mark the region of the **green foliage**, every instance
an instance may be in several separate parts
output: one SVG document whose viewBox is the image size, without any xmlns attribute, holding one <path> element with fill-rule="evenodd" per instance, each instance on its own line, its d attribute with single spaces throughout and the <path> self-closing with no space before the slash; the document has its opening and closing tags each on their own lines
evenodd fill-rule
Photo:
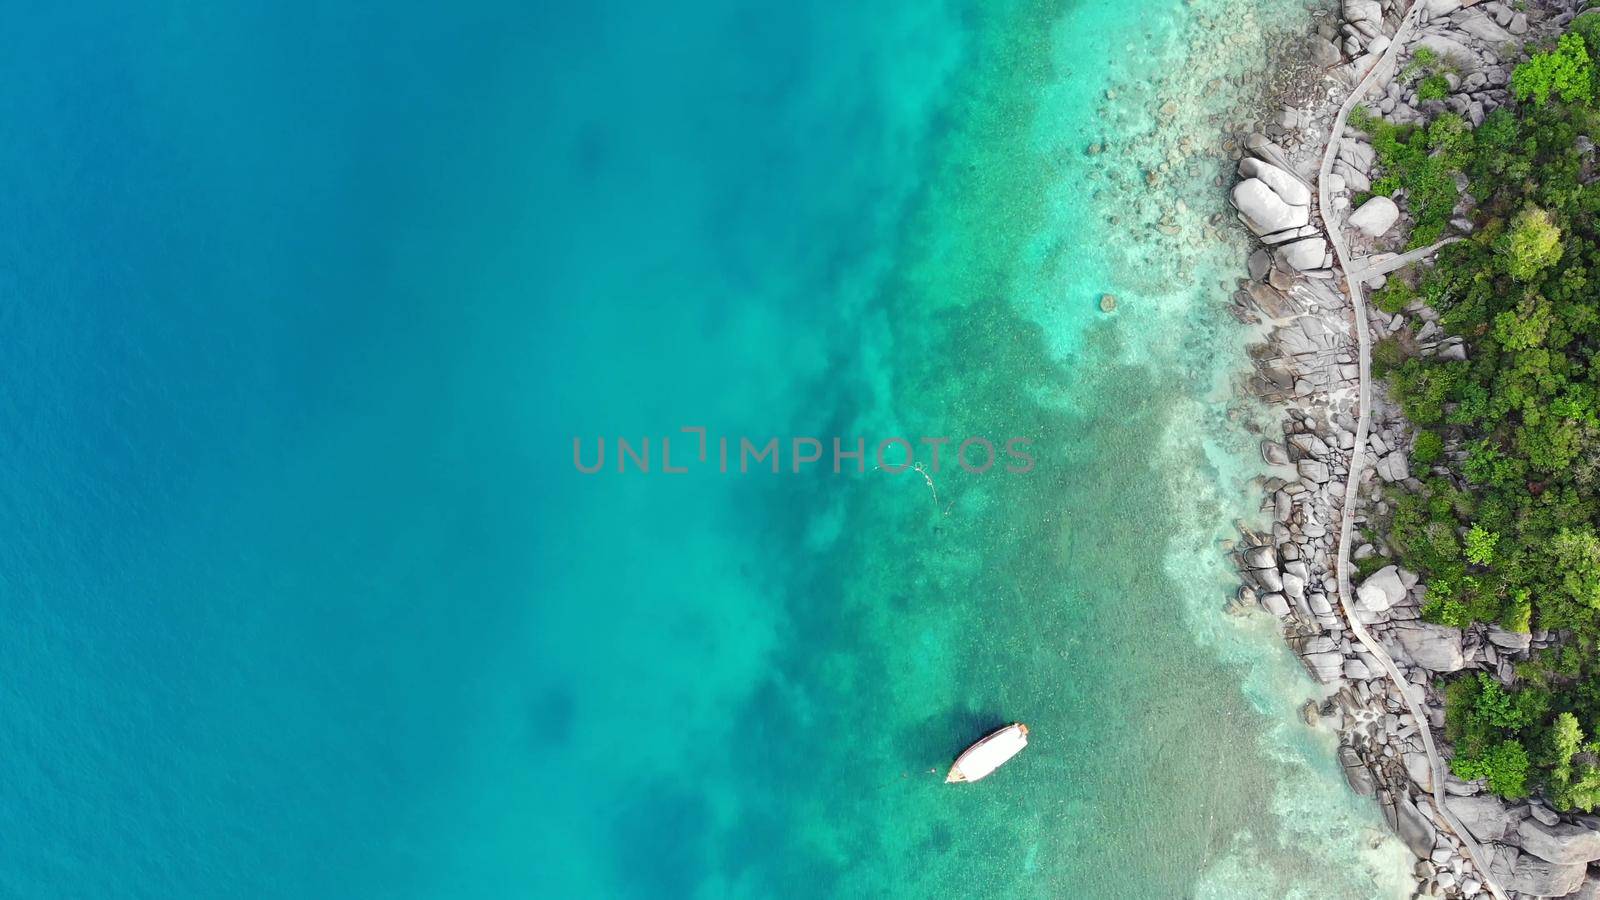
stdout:
<svg viewBox="0 0 1600 900">
<path fill-rule="evenodd" d="M 1467 533 L 1464 540 L 1467 559 L 1473 564 L 1485 566 L 1489 565 L 1493 562 L 1495 548 L 1500 536 L 1496 532 L 1487 530 L 1480 524 L 1475 524 Z"/>
<path fill-rule="evenodd" d="M 1436 73 L 1428 76 L 1419 83 L 1417 89 L 1418 99 L 1424 101 L 1434 101 L 1447 99 L 1451 91 L 1446 75 Z"/>
<path fill-rule="evenodd" d="M 1403 278 L 1391 276 L 1384 286 L 1373 294 L 1372 301 L 1382 311 L 1391 315 L 1400 313 L 1417 297 L 1416 292 L 1412 285 Z"/>
<path fill-rule="evenodd" d="M 1536 725 L 1547 713 L 1551 700 L 1547 692 L 1534 688 L 1509 691 L 1489 675 L 1478 673 L 1462 677 L 1446 685 L 1446 737 L 1455 745 L 1456 753 L 1450 764 L 1451 771 L 1467 781 L 1486 777 L 1490 791 L 1511 800 L 1527 796 L 1530 761 L 1522 736 L 1532 734 Z"/>
<path fill-rule="evenodd" d="M 1375 343 L 1371 351 L 1372 361 L 1372 372 L 1375 377 L 1384 377 L 1403 363 L 1405 359 L 1405 351 L 1398 337 L 1392 335 Z"/>
<path fill-rule="evenodd" d="M 1561 232 L 1546 210 L 1531 206 L 1518 213 L 1505 240 L 1506 267 L 1508 272 L 1519 281 L 1530 281 L 1559 260 L 1562 254 Z"/>
<path fill-rule="evenodd" d="M 1561 37 L 1555 50 L 1536 53 L 1527 61 L 1517 66 L 1512 75 L 1512 89 L 1518 99 L 1524 101 L 1532 100 L 1536 106 L 1544 106 L 1553 95 L 1564 101 L 1588 103 L 1593 99 L 1595 71 L 1583 36 L 1569 33 Z"/>
<path fill-rule="evenodd" d="M 1476 672 L 1446 682 L 1446 736 L 1454 746 L 1453 770 L 1466 778 L 1485 778 L 1494 792 L 1513 798 L 1542 790 L 1557 808 L 1600 811 L 1600 672 L 1600 183 L 1593 179 L 1593 160 L 1576 148 L 1581 135 L 1600 135 L 1600 113 L 1574 69 L 1591 78 L 1600 15 L 1590 15 L 1572 37 L 1518 72 L 1526 103 L 1490 112 L 1475 130 L 1454 116 L 1440 115 L 1424 128 L 1403 128 L 1365 117 L 1383 168 L 1373 189 L 1396 194 L 1421 227 L 1452 194 L 1430 195 L 1430 178 L 1466 173 L 1475 203 L 1470 237 L 1441 250 L 1432 266 L 1373 295 L 1376 306 L 1397 311 L 1426 303 L 1425 319 L 1466 345 L 1466 361 L 1407 356 L 1403 339 L 1375 348 L 1374 372 L 1384 371 L 1389 392 L 1417 428 L 1413 488 L 1392 490 L 1388 520 L 1372 524 L 1400 564 L 1420 574 L 1426 587 L 1423 618 L 1456 627 L 1488 622 L 1514 632 L 1547 631 L 1557 643 L 1517 662 L 1515 688 Z M 1442 453 L 1444 434 L 1458 441 L 1465 459 L 1448 461 Z"/>
<path fill-rule="evenodd" d="M 1432 72 L 1440 60 L 1436 52 L 1428 47 L 1419 47 L 1415 52 L 1402 70 L 1402 75 L 1408 77 L 1419 72 Z"/>
<path fill-rule="evenodd" d="M 1528 756 L 1522 744 L 1515 740 L 1506 740 L 1498 744 L 1477 761 L 1457 767 L 1456 760 L 1452 760 L 1452 768 L 1459 776 L 1467 779 L 1486 778 L 1489 791 L 1507 799 L 1519 799 L 1528 796 L 1527 779 L 1529 768 Z"/>
<path fill-rule="evenodd" d="M 1395 398 L 1401 405 L 1410 421 L 1419 426 L 1443 424 L 1446 403 L 1454 398 L 1464 372 L 1461 368 L 1443 365 L 1415 357 L 1403 363 L 1390 376 L 1391 390 Z"/>
<path fill-rule="evenodd" d="M 1459 197 L 1456 176 L 1470 159 L 1475 138 L 1463 119 L 1453 114 L 1442 114 L 1427 128 L 1400 126 L 1375 117 L 1363 109 L 1349 119 L 1350 126 L 1367 132 L 1371 137 L 1381 175 L 1373 181 L 1372 193 L 1391 197 L 1404 190 L 1414 225 L 1408 242 L 1413 248 L 1434 242 L 1441 237 Z"/>
<path fill-rule="evenodd" d="M 1561 585 L 1572 600 L 1587 607 L 1600 608 L 1600 539 L 1591 526 L 1576 529 L 1570 528 L 1559 531 L 1551 542 L 1551 551 L 1556 565 L 1560 567 Z"/>
<path fill-rule="evenodd" d="M 1419 432 L 1415 438 L 1411 456 L 1415 463 L 1422 466 L 1430 466 L 1439 460 L 1443 454 L 1444 444 L 1443 439 L 1437 432 L 1424 430 Z"/>
</svg>

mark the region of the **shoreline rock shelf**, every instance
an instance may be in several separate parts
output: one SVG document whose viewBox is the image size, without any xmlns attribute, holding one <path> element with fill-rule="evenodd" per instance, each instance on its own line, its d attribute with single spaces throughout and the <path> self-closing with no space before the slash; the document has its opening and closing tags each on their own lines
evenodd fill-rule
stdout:
<svg viewBox="0 0 1600 900">
<path fill-rule="evenodd" d="M 1267 340 L 1251 349 L 1250 392 L 1283 412 L 1283 439 L 1262 441 L 1261 454 L 1271 473 L 1261 480 L 1270 529 L 1263 533 L 1243 525 L 1238 557 L 1243 584 L 1234 606 L 1258 605 L 1280 621 L 1287 641 L 1325 692 L 1313 713 L 1339 735 L 1338 759 L 1353 790 L 1376 798 L 1389 824 L 1415 856 L 1419 897 L 1546 896 L 1600 898 L 1600 818 L 1561 816 L 1536 799 L 1512 805 L 1434 765 L 1429 752 L 1444 719 L 1442 698 L 1432 685 L 1439 674 L 1477 668 L 1507 679 L 1516 663 L 1547 644 L 1546 639 L 1479 625 L 1464 631 L 1421 621 L 1422 586 L 1416 573 L 1383 564 L 1353 587 L 1349 623 L 1341 606 L 1336 559 L 1353 453 L 1360 433 L 1362 372 L 1352 304 L 1336 279 L 1338 258 L 1316 220 L 1339 230 L 1340 250 L 1358 273 L 1384 272 L 1381 262 L 1402 248 L 1387 245 L 1405 218 L 1391 198 L 1371 197 L 1351 212 L 1353 198 L 1371 189 L 1376 153 L 1368 142 L 1348 133 L 1339 136 L 1325 183 L 1318 185 L 1322 149 L 1351 86 L 1371 75 L 1378 82 L 1363 101 L 1391 121 L 1420 123 L 1448 108 L 1477 125 L 1487 110 L 1507 102 L 1512 59 L 1500 54 L 1559 31 L 1574 16 L 1573 2 L 1550 0 L 1515 5 L 1497 0 L 1341 0 L 1341 25 L 1321 24 L 1305 51 L 1332 81 L 1325 104 L 1286 111 L 1277 124 L 1245 139 L 1231 196 L 1241 221 L 1263 244 L 1248 258 L 1249 277 L 1234 294 L 1234 317 L 1264 327 Z M 1389 513 L 1382 487 L 1419 485 L 1409 458 L 1410 432 L 1399 412 L 1372 398 L 1353 497 L 1355 523 Z M 1400 61 L 1424 47 L 1450 62 L 1458 71 L 1448 99 L 1421 101 L 1408 86 Z M 1464 359 L 1466 349 L 1434 327 L 1416 334 L 1420 353 Z M 1368 310 L 1366 326 L 1375 341 L 1401 328 L 1401 318 Z M 1350 559 L 1387 558 L 1388 548 L 1364 542 L 1355 534 Z"/>
</svg>

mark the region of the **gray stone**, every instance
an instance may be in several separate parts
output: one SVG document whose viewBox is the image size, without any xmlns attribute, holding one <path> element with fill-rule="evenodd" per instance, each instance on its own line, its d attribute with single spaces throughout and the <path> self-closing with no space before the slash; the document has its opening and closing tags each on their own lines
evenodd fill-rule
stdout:
<svg viewBox="0 0 1600 900">
<path fill-rule="evenodd" d="M 1497 797 L 1486 795 L 1474 796 L 1446 796 L 1445 804 L 1475 838 L 1481 842 L 1500 841 L 1514 832 L 1522 816 L 1516 813 Z M 1447 782 L 1447 791 L 1451 785 Z"/>
<path fill-rule="evenodd" d="M 1396 566 L 1390 565 L 1378 570 L 1366 579 L 1356 590 L 1357 605 L 1368 612 L 1383 612 L 1405 599 L 1406 589 L 1401 580 Z"/>
<path fill-rule="evenodd" d="M 1449 627 L 1416 621 L 1403 621 L 1394 624 L 1385 642 L 1391 654 L 1416 666 L 1436 672 L 1458 671 L 1466 666 L 1466 659 L 1463 652 L 1461 631 Z"/>
<path fill-rule="evenodd" d="M 1390 483 L 1404 481 L 1410 477 L 1408 459 L 1404 453 L 1397 451 L 1388 454 L 1379 460 L 1375 466 L 1375 470 L 1383 480 Z"/>
<path fill-rule="evenodd" d="M 1418 47 L 1426 47 L 1432 50 L 1439 56 L 1455 63 L 1464 75 L 1479 70 L 1479 65 L 1476 54 L 1464 45 L 1450 38 L 1437 34 L 1428 34 L 1417 41 L 1412 47 L 1412 53 Z"/>
<path fill-rule="evenodd" d="M 1344 177 L 1346 188 L 1353 192 L 1360 192 L 1369 190 L 1371 186 L 1370 178 L 1367 174 L 1345 164 L 1336 164 L 1335 171 Z"/>
<path fill-rule="evenodd" d="M 1330 68 L 1337 65 L 1342 61 L 1343 55 L 1339 48 L 1332 42 L 1319 36 L 1314 35 L 1308 39 L 1308 53 L 1314 65 L 1323 68 Z"/>
<path fill-rule="evenodd" d="M 1409 750 L 1403 753 L 1403 763 L 1409 777 L 1416 784 L 1424 791 L 1431 793 L 1433 785 L 1433 773 L 1425 752 Z"/>
<path fill-rule="evenodd" d="M 1513 35 L 1479 10 L 1471 10 L 1455 18 L 1454 24 L 1461 30 L 1493 46 L 1507 43 L 1513 40 Z"/>
<path fill-rule="evenodd" d="M 1330 472 L 1327 464 L 1319 461 L 1306 459 L 1299 461 L 1296 468 L 1303 479 L 1318 484 L 1323 484 L 1328 482 L 1330 478 Z"/>
<path fill-rule="evenodd" d="M 1336 754 L 1352 790 L 1360 796 L 1372 796 L 1375 791 L 1375 786 L 1372 774 L 1362 761 L 1355 749 L 1347 745 L 1342 745 Z"/>
<path fill-rule="evenodd" d="M 1282 578 L 1276 568 L 1267 568 L 1254 571 L 1254 575 L 1259 586 L 1266 592 L 1281 592 L 1283 588 Z"/>
<path fill-rule="evenodd" d="M 1518 828 L 1523 851 L 1553 863 L 1571 864 L 1575 863 L 1586 864 L 1600 858 L 1600 832 L 1577 825 L 1563 824 L 1547 825 L 1533 818 L 1522 820 Z"/>
<path fill-rule="evenodd" d="M 1507 890 L 1539 897 L 1562 897 L 1576 890 L 1583 882 L 1587 869 L 1584 864 L 1561 864 L 1549 862 L 1527 854 L 1518 856 L 1510 874 L 1502 879 L 1501 886 Z"/>
<path fill-rule="evenodd" d="M 1379 237 L 1391 229 L 1398 219 L 1400 214 L 1398 207 L 1390 198 L 1382 196 L 1374 196 L 1351 214 L 1348 220 L 1349 225 L 1372 237 Z"/>
<path fill-rule="evenodd" d="M 1264 608 L 1273 615 L 1280 618 L 1288 615 L 1290 608 L 1285 596 L 1278 592 L 1262 594 L 1261 601 Z"/>
<path fill-rule="evenodd" d="M 1282 445 L 1274 441 L 1264 440 L 1261 444 L 1261 453 L 1264 461 L 1269 465 L 1279 466 L 1291 464 L 1286 451 Z"/>
<path fill-rule="evenodd" d="M 1264 545 L 1247 549 L 1244 553 L 1244 560 L 1251 569 L 1274 569 L 1277 565 L 1275 553 L 1271 546 Z"/>
<path fill-rule="evenodd" d="M 1330 683 L 1338 679 L 1342 673 L 1343 656 L 1335 650 L 1326 652 L 1305 654 L 1302 658 L 1309 671 L 1320 682 L 1325 684 Z"/>
<path fill-rule="evenodd" d="M 1285 596 L 1295 601 L 1303 601 L 1305 594 L 1305 579 L 1290 572 L 1283 572 L 1281 576 L 1283 587 L 1282 591 Z"/>
<path fill-rule="evenodd" d="M 1247 265 L 1248 271 L 1252 280 L 1257 282 L 1266 277 L 1271 265 L 1271 256 L 1265 249 L 1259 248 L 1250 255 Z"/>
<path fill-rule="evenodd" d="M 1364 141 L 1354 138 L 1346 137 L 1341 139 L 1337 155 L 1347 161 L 1351 167 L 1366 172 L 1371 170 L 1375 157 L 1375 152 L 1372 146 Z"/>
<path fill-rule="evenodd" d="M 1495 625 L 1489 625 L 1487 632 L 1488 640 L 1497 647 L 1515 652 L 1528 650 L 1531 644 L 1532 637 L 1529 633 L 1512 632 Z"/>
<path fill-rule="evenodd" d="M 1396 809 L 1398 819 L 1395 830 L 1408 848 L 1419 858 L 1427 859 L 1433 851 L 1436 831 L 1433 825 L 1417 808 L 1409 797 L 1400 797 Z"/>
<path fill-rule="evenodd" d="M 1305 271 L 1322 267 L 1327 250 L 1327 242 L 1321 237 L 1311 237 L 1281 246 L 1275 252 L 1275 258 L 1281 265 L 1299 271 Z"/>
</svg>

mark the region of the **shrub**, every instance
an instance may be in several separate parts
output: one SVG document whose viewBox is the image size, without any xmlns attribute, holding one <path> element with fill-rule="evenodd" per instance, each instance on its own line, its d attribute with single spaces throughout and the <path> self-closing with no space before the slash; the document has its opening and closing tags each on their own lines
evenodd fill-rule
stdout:
<svg viewBox="0 0 1600 900">
<path fill-rule="evenodd" d="M 1373 294 L 1373 302 L 1382 311 L 1391 315 L 1397 314 L 1403 311 L 1416 296 L 1416 291 L 1405 279 L 1391 276 L 1384 286 Z"/>
<path fill-rule="evenodd" d="M 1417 88 L 1418 99 L 1422 101 L 1434 101 L 1446 99 L 1450 93 L 1450 86 L 1445 75 L 1436 73 L 1428 76 L 1421 81 Z"/>
<path fill-rule="evenodd" d="M 1517 66 L 1512 75 L 1512 89 L 1518 99 L 1524 101 L 1532 100 L 1536 106 L 1544 106 L 1553 94 L 1566 102 L 1589 102 L 1593 99 L 1594 68 L 1583 37 L 1569 33 L 1561 37 L 1555 50 L 1536 53 L 1527 61 Z"/>
<path fill-rule="evenodd" d="M 1439 59 L 1435 51 L 1428 47 L 1420 47 L 1414 53 L 1404 68 L 1402 74 L 1408 76 L 1416 72 L 1431 72 L 1438 63 Z"/>
<path fill-rule="evenodd" d="M 1383 378 L 1402 364 L 1405 359 L 1405 353 L 1398 337 L 1390 336 L 1379 341 L 1372 347 L 1372 375 L 1376 378 Z"/>
<path fill-rule="evenodd" d="M 1424 430 L 1418 433 L 1415 439 L 1412 452 L 1412 460 L 1419 465 L 1429 466 L 1438 461 L 1443 453 L 1444 441 L 1437 432 Z"/>
<path fill-rule="evenodd" d="M 1505 251 L 1507 271 L 1519 281 L 1531 281 L 1545 269 L 1557 262 L 1562 254 L 1560 230 L 1546 210 L 1530 205 L 1516 216 L 1506 237 Z"/>
<path fill-rule="evenodd" d="M 1493 562 L 1495 548 L 1500 536 L 1496 532 L 1487 530 L 1480 524 L 1475 524 L 1468 532 L 1465 537 L 1465 549 L 1468 560 L 1477 565 L 1488 565 Z"/>
</svg>

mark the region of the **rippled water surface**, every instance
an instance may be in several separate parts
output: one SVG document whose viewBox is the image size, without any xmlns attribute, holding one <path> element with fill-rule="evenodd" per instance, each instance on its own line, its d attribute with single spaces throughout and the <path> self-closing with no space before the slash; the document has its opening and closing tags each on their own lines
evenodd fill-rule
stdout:
<svg viewBox="0 0 1600 900">
<path fill-rule="evenodd" d="M 500 4 L 48 6 L 17 14 L 3 75 L 6 245 L 3 572 L 0 819 L 9 837 L 0 893 L 22 896 L 766 896 L 1392 897 L 1405 890 L 1408 858 L 1338 775 L 1331 744 L 1292 712 L 1314 690 L 1266 620 L 1221 613 L 1233 583 L 1219 544 L 1254 508 L 1255 438 L 1229 390 L 1246 338 L 1223 311 L 1244 253 L 1221 213 L 1221 129 L 1243 124 L 1271 42 L 1309 21 L 1296 2 L 1070 0 L 1056 3 Z M 571 440 L 676 435 L 686 425 L 731 437 L 1026 436 L 1037 464 L 1029 474 L 866 471 L 577 473 Z M 1011 719 L 1032 726 L 1027 752 L 980 785 L 941 783 L 956 750 Z"/>
</svg>

